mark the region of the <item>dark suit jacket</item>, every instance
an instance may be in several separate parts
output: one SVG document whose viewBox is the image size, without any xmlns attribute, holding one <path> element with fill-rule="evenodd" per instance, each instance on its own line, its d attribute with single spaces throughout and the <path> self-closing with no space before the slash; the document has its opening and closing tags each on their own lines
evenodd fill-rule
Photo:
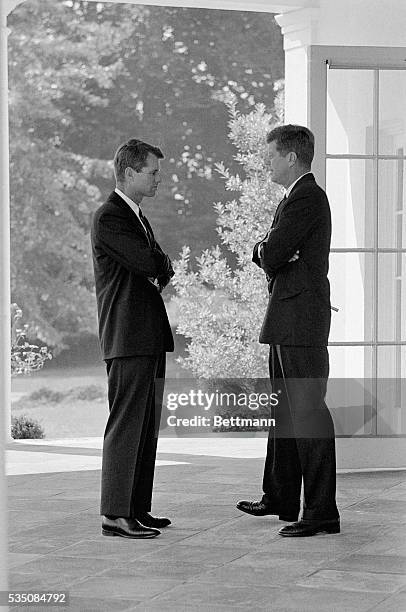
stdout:
<svg viewBox="0 0 406 612">
<path fill-rule="evenodd" d="M 154 239 L 151 244 L 137 216 L 116 192 L 112 192 L 107 200 L 94 214 L 91 232 L 92 249 L 99 323 L 99 335 L 103 359 L 139 355 L 151 355 L 174 350 L 173 338 L 164 303 L 158 289 L 149 281 L 148 277 L 158 278 L 162 285 L 169 281 L 168 267 L 166 257 Z"/>
<path fill-rule="evenodd" d="M 254 246 L 253 261 L 266 272 L 269 283 L 269 301 L 259 340 L 262 343 L 301 346 L 327 346 L 331 317 L 329 280 L 327 279 L 331 232 L 331 218 L 329 204 L 326 194 L 316 183 L 313 174 L 307 174 L 298 181 L 287 199 L 278 206 L 271 229 L 265 241 L 261 259 L 258 254 L 259 242 Z M 293 262 L 288 262 L 299 249 L 299 259 Z"/>
</svg>

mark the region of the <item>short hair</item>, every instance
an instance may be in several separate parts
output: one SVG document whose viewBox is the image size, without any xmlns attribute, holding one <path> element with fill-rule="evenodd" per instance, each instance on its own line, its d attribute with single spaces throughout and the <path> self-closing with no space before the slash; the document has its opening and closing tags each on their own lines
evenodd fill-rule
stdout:
<svg viewBox="0 0 406 612">
<path fill-rule="evenodd" d="M 286 124 L 288 125 L 279 126 L 271 130 L 267 135 L 267 143 L 274 141 L 276 142 L 276 148 L 282 155 L 286 155 L 291 151 L 295 152 L 299 161 L 304 165 L 310 167 L 314 156 L 314 135 L 308 128 L 300 125 Z"/>
<path fill-rule="evenodd" d="M 114 172 L 116 181 L 123 181 L 125 174 L 125 169 L 129 167 L 139 172 L 146 164 L 148 156 L 150 153 L 154 155 L 159 159 L 165 158 L 162 152 L 159 148 L 139 140 L 133 138 L 120 145 L 115 154 L 114 159 Z"/>
</svg>

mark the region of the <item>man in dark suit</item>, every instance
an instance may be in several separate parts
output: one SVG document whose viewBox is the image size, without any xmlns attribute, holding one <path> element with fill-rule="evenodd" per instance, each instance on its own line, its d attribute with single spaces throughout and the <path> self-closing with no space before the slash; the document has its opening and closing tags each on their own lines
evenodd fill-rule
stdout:
<svg viewBox="0 0 406 612">
<path fill-rule="evenodd" d="M 336 479 L 335 440 L 333 422 L 325 401 L 329 364 L 327 348 L 331 314 L 329 282 L 327 278 L 331 231 L 331 218 L 328 200 L 324 191 L 317 185 L 311 169 L 314 152 L 314 136 L 307 128 L 295 125 L 285 125 L 272 130 L 267 137 L 270 170 L 273 181 L 285 187 L 287 193 L 277 208 L 271 229 L 265 238 L 254 246 L 253 261 L 266 272 L 270 297 L 259 341 L 270 345 L 269 371 L 274 389 L 281 393 L 275 415 L 276 427 L 270 431 L 263 480 L 263 496 L 260 502 L 240 501 L 237 506 L 242 511 L 255 516 L 274 514 L 291 523 L 278 531 L 283 536 L 312 536 L 319 532 L 338 533 L 340 529 L 339 515 L 335 501 Z M 304 489 L 303 517 L 298 521 L 302 480 Z"/>
<path fill-rule="evenodd" d="M 150 511 L 163 384 L 157 384 L 158 379 L 163 380 L 165 375 L 165 352 L 174 350 L 173 338 L 161 292 L 174 274 L 169 257 L 163 252 L 139 206 L 144 197 L 153 197 L 160 182 L 160 159 L 164 158 L 160 149 L 138 140 L 132 139 L 119 147 L 114 158 L 116 188 L 94 215 L 91 234 L 101 349 L 107 367 L 108 383 L 109 416 L 104 436 L 101 493 L 102 534 L 133 538 L 151 538 L 160 534 L 159 528 L 169 525 L 170 519 L 150 516 Z"/>
</svg>

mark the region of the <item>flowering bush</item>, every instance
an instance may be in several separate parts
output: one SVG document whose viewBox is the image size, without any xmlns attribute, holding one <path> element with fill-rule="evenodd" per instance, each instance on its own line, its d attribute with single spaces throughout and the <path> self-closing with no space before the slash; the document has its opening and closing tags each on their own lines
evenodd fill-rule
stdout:
<svg viewBox="0 0 406 612">
<path fill-rule="evenodd" d="M 275 113 L 268 113 L 264 105 L 258 103 L 252 112 L 244 115 L 240 114 L 234 96 L 225 101 L 229 111 L 229 137 L 237 150 L 235 159 L 242 167 L 244 174 L 243 178 L 238 174 L 233 175 L 223 163 L 216 165 L 216 169 L 224 179 L 227 191 L 237 192 L 240 196 L 225 203 L 220 202 L 213 204 L 218 215 L 217 231 L 224 246 L 233 256 L 236 261 L 236 269 L 231 269 L 223 249 L 218 246 L 207 249 L 197 258 L 198 270 L 192 272 L 190 264 L 190 248 L 185 245 L 176 264 L 173 282 L 177 294 L 175 300 L 179 309 L 179 323 L 177 331 L 189 339 L 186 357 L 178 359 L 182 366 L 192 371 L 195 376 L 205 378 L 258 378 L 267 376 L 268 348 L 258 343 L 258 338 L 267 303 L 267 290 L 264 273 L 251 262 L 253 245 L 263 237 L 270 226 L 277 204 L 281 196 L 280 190 L 272 181 L 265 165 L 267 132 L 281 122 L 281 93 L 276 98 Z"/>
<path fill-rule="evenodd" d="M 24 325 L 19 328 L 19 323 L 22 317 L 22 312 L 16 303 L 11 305 L 11 370 L 12 376 L 27 374 L 41 369 L 46 361 L 53 358 L 47 347 L 39 347 L 28 342 L 26 336 L 29 325 Z"/>
<path fill-rule="evenodd" d="M 44 431 L 40 424 L 35 420 L 25 415 L 20 415 L 19 417 L 13 416 L 12 419 L 12 423 L 11 434 L 13 439 L 41 439 L 45 437 Z"/>
</svg>

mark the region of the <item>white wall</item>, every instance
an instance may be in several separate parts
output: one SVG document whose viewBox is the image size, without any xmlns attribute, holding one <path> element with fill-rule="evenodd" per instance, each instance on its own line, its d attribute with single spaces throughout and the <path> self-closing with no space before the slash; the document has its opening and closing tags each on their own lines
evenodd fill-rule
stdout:
<svg viewBox="0 0 406 612">
<path fill-rule="evenodd" d="M 406 0 L 320 0 L 320 11 L 318 27 L 312 44 L 331 45 L 400 46 L 406 46 Z"/>
</svg>

